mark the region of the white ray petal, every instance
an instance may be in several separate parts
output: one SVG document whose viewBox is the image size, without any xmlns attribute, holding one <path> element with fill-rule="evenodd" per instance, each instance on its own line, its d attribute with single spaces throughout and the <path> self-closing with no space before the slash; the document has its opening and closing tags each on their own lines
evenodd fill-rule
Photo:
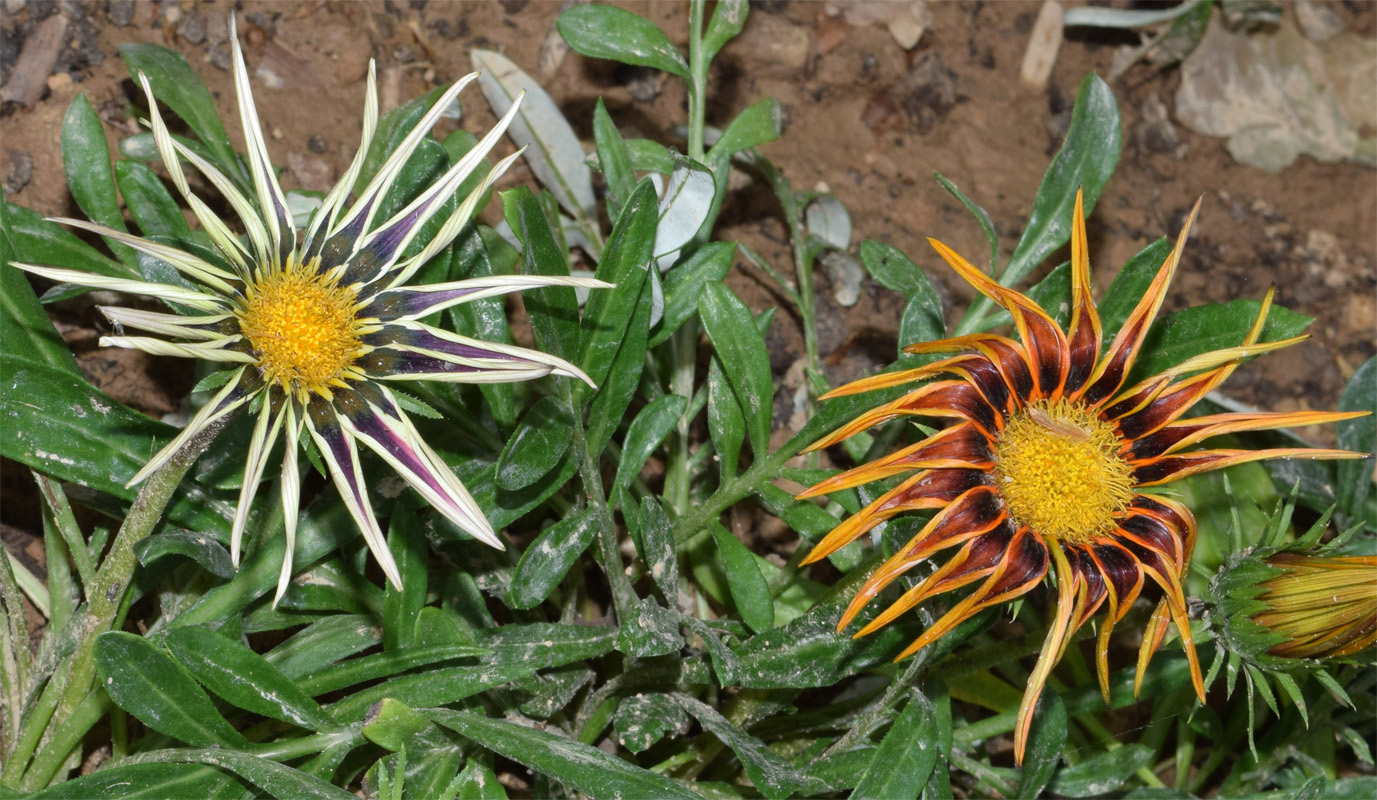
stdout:
<svg viewBox="0 0 1377 800">
<path fill-rule="evenodd" d="M 228 337 L 212 344 L 182 344 L 149 337 L 104 336 L 98 342 L 103 347 L 118 347 L 136 349 L 155 355 L 195 358 L 226 363 L 254 364 L 258 361 L 254 356 L 235 350 L 226 349 L 227 345 L 237 341 L 240 337 Z"/>
<path fill-rule="evenodd" d="M 308 428 L 323 458 L 342 499 L 364 535 L 367 544 L 390 581 L 399 590 L 402 585 L 401 576 L 369 504 L 358 457 L 357 447 L 352 437 L 341 426 L 339 435 L 351 462 L 348 472 L 336 456 L 329 442 L 317 429 L 309 413 L 303 413 Z"/>
<path fill-rule="evenodd" d="M 240 369 L 226 384 L 188 423 L 182 431 L 150 460 L 125 486 L 131 487 L 141 482 L 171 459 L 187 442 L 200 433 L 213 422 L 233 412 L 249 400 L 254 394 L 249 393 L 232 400 L 228 399 L 241 382 L 245 371 Z"/>
<path fill-rule="evenodd" d="M 255 104 L 244 59 L 237 35 L 235 15 L 230 13 L 229 36 L 232 46 L 233 70 L 238 100 L 238 108 L 250 161 L 250 173 L 257 193 L 263 220 L 267 227 L 273 246 L 271 255 L 273 264 L 278 264 L 285 240 L 290 246 L 295 247 L 295 230 L 290 214 L 286 212 L 286 201 L 272 167 Z"/>
<path fill-rule="evenodd" d="M 531 289 L 552 286 L 564 286 L 582 288 L 615 288 L 614 284 L 592 278 L 564 276 L 514 275 L 496 275 L 435 284 L 400 287 L 388 290 L 418 296 L 470 289 L 468 293 L 429 305 L 415 312 L 390 318 L 386 322 L 411 321 L 459 304 Z"/>
<path fill-rule="evenodd" d="M 280 411 L 274 416 L 270 403 L 265 402 L 259 413 L 250 441 L 240 493 L 231 530 L 231 563 L 237 568 L 240 562 L 242 538 L 247 522 L 250 507 L 266 465 L 266 461 L 282 427 L 285 413 Z"/>
<path fill-rule="evenodd" d="M 198 220 L 222 252 L 236 264 L 245 278 L 249 275 L 248 263 L 242 258 L 249 253 L 218 216 L 191 191 L 178 155 L 185 157 L 212 182 L 239 215 L 251 240 L 260 256 L 267 254 L 265 234 L 255 212 L 239 192 L 225 176 L 207 162 L 174 140 L 166 127 L 147 77 L 141 71 L 138 76 L 149 106 L 151 126 L 156 146 L 170 177 Z"/>
<path fill-rule="evenodd" d="M 229 303 L 224 297 L 193 291 L 179 286 L 97 275 L 89 272 L 15 262 L 10 262 L 13 267 L 56 281 L 101 289 L 143 295 L 178 303 L 200 310 L 219 312 Z"/>
<path fill-rule="evenodd" d="M 591 379 L 579 368 L 567 361 L 551 354 L 521 347 L 474 339 L 417 322 L 407 321 L 392 324 L 408 330 L 422 331 L 443 340 L 470 347 L 484 349 L 549 366 L 549 373 L 579 379 L 596 389 Z M 445 353 L 394 341 L 384 347 L 426 354 L 460 365 L 495 370 L 509 369 L 516 370 L 523 367 L 492 359 L 456 357 Z"/>
<path fill-rule="evenodd" d="M 197 326 L 212 325 L 231 318 L 231 313 L 194 317 L 109 306 L 97 306 L 98 310 L 110 321 L 117 326 L 129 327 L 173 337 L 205 340 L 209 341 L 224 338 L 226 334 L 213 330 L 207 330 Z"/>
<path fill-rule="evenodd" d="M 273 604 L 274 609 L 287 590 L 294 568 L 295 540 L 299 517 L 300 495 L 300 479 L 298 464 L 299 439 L 303 420 L 297 417 L 294 402 L 289 397 L 284 404 L 287 437 L 280 481 L 284 519 L 285 547 L 282 565 Z"/>
<path fill-rule="evenodd" d="M 191 253 L 97 224 L 72 218 L 50 217 L 48 221 L 84 230 L 114 239 L 140 252 L 166 263 L 194 280 L 227 294 L 233 294 L 236 290 L 226 280 L 239 280 L 239 277 L 220 268 Z"/>
<path fill-rule="evenodd" d="M 376 82 L 376 64 L 371 58 L 369 63 L 361 139 L 355 155 L 349 167 L 327 195 L 311 221 L 301 249 L 306 250 L 315 243 L 315 238 L 322 228 L 327 232 L 332 231 L 344 204 L 349 198 L 371 145 L 378 119 L 378 102 Z"/>
<path fill-rule="evenodd" d="M 330 235 L 347 226 L 366 210 L 363 230 L 368 231 L 371 227 L 379 204 L 372 201 L 383 196 L 424 137 L 429 135 L 431 130 L 445 110 L 463 88 L 477 77 L 477 73 L 472 73 L 460 79 L 445 92 L 384 163 L 357 199 L 351 209 L 330 231 Z"/>
</svg>

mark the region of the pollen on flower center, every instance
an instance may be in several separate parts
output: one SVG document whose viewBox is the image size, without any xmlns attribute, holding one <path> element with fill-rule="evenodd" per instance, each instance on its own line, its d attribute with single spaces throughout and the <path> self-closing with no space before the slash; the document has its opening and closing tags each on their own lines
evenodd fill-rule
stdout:
<svg viewBox="0 0 1377 800">
<path fill-rule="evenodd" d="M 1070 544 L 1083 544 L 1112 528 L 1116 515 L 1123 512 L 1134 495 L 1131 468 L 1116 452 L 1121 442 L 1111 425 L 1078 404 L 1060 401 L 1035 400 L 1007 422 L 996 448 L 996 477 L 998 490 L 1014 519 L 1041 535 Z"/>
<path fill-rule="evenodd" d="M 339 386 L 343 375 L 356 358 L 361 344 L 354 307 L 357 299 L 355 290 L 338 286 L 315 270 L 315 264 L 299 265 L 292 259 L 284 268 L 255 281 L 249 290 L 244 308 L 240 314 L 242 332 L 253 348 L 265 377 L 271 383 L 277 383 L 286 391 L 301 391 L 328 395 L 330 385 Z"/>
</svg>

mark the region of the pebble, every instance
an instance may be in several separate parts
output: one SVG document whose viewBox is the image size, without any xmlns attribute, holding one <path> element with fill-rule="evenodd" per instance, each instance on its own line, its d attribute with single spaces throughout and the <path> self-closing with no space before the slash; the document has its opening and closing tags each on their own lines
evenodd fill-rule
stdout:
<svg viewBox="0 0 1377 800">
<path fill-rule="evenodd" d="M 130 25 L 133 19 L 136 7 L 135 0 L 109 0 L 108 7 L 108 15 L 111 22 L 118 27 L 126 27 Z"/>
<path fill-rule="evenodd" d="M 177 34 L 183 40 L 192 45 L 198 45 L 205 41 L 207 36 L 206 24 L 203 16 L 193 10 L 183 17 L 177 27 Z"/>
<path fill-rule="evenodd" d="M 65 39 L 69 22 L 66 16 L 57 13 L 40 23 L 27 38 L 6 84 L 0 92 L 0 101 L 13 102 L 28 105 L 38 101 L 41 97 L 46 86 L 48 77 L 52 72 Z"/>
<path fill-rule="evenodd" d="M 289 152 L 287 156 L 288 168 L 303 189 L 311 191 L 328 192 L 332 187 L 332 176 L 330 166 L 321 159 L 315 158 L 296 152 Z"/>
<path fill-rule="evenodd" d="M 225 44 L 221 43 L 208 46 L 206 52 L 206 59 L 214 66 L 224 71 L 229 71 L 232 65 L 231 52 Z"/>
<path fill-rule="evenodd" d="M 11 170 L 4 180 L 3 189 L 3 194 L 7 196 L 16 193 L 26 186 L 32 178 L 34 163 L 32 156 L 26 152 L 17 150 L 12 150 L 8 153 L 11 164 Z"/>
</svg>

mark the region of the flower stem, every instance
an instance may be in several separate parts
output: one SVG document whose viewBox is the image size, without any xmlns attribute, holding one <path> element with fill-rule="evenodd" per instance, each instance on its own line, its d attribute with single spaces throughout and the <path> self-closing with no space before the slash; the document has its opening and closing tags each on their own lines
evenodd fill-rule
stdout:
<svg viewBox="0 0 1377 800">
<path fill-rule="evenodd" d="M 161 519 L 163 511 L 190 468 L 230 420 L 227 415 L 212 423 L 191 439 L 149 478 L 134 501 L 116 538 L 87 591 L 87 615 L 78 634 L 79 641 L 70 664 L 61 699 L 49 724 L 55 735 L 59 732 L 75 733 L 66 723 L 80 719 L 86 723 L 81 735 L 98 721 L 103 712 L 89 719 L 76 715 L 90 694 L 95 673 L 94 648 L 97 637 L 111 629 L 125 599 L 137 563 L 134 546 L 149 535 Z M 32 791 L 46 785 L 68 755 L 65 751 L 40 762 L 37 758 L 23 775 L 22 784 Z M 38 757 L 42 760 L 59 740 L 55 739 Z"/>
</svg>

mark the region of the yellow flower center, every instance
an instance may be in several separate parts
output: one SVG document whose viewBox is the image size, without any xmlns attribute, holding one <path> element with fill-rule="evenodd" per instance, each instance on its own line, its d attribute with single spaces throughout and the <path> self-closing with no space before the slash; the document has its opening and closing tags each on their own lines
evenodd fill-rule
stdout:
<svg viewBox="0 0 1377 800">
<path fill-rule="evenodd" d="M 254 349 L 266 380 L 278 383 L 284 391 L 330 396 L 330 386 L 344 386 L 342 378 L 359 354 L 361 343 L 358 319 L 355 314 L 357 295 L 353 289 L 341 287 L 318 272 L 316 262 L 300 266 L 292 256 L 285 267 L 258 280 L 248 287 L 245 307 L 240 313 L 241 331 Z"/>
<path fill-rule="evenodd" d="M 1132 468 L 1116 454 L 1121 442 L 1113 427 L 1082 406 L 1064 401 L 1036 400 L 1007 422 L 996 448 L 995 474 L 999 491 L 1012 517 L 1041 535 L 1073 545 L 1088 544 L 1093 537 L 1108 532 L 1133 497 Z"/>
</svg>

